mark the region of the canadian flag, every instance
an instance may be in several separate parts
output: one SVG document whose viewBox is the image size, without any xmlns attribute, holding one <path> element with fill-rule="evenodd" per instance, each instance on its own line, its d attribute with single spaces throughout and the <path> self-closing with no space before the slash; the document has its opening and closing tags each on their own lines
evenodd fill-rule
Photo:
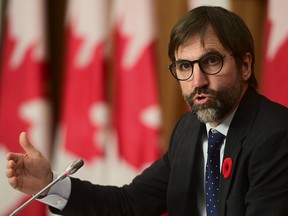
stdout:
<svg viewBox="0 0 288 216">
<path fill-rule="evenodd" d="M 126 165 L 127 169 L 133 170 L 137 173 L 159 157 L 160 129 L 161 122 L 156 80 L 157 76 L 156 71 L 156 65 L 157 61 L 155 55 L 156 26 L 155 25 L 156 21 L 154 11 L 154 0 L 115 0 L 115 37 L 116 91 L 116 99 L 114 113 L 117 137 L 119 156 Z"/>
<path fill-rule="evenodd" d="M 106 181 L 105 168 L 106 161 L 105 148 L 107 128 L 109 121 L 108 108 L 104 91 L 105 83 L 105 45 L 107 37 L 107 27 L 108 17 L 106 0 L 68 0 L 67 4 L 65 25 L 66 29 L 66 57 L 63 81 L 62 98 L 60 102 L 62 107 L 56 144 L 53 163 L 54 169 L 60 172 L 69 164 L 76 159 L 81 158 L 85 161 L 85 166 L 75 174 L 77 177 L 100 183 Z"/>
<path fill-rule="evenodd" d="M 192 9 L 199 6 L 204 5 L 220 6 L 224 8 L 228 9 L 232 6 L 229 5 L 231 4 L 230 1 L 231 0 L 188 0 L 188 5 L 189 9 Z"/>
<path fill-rule="evenodd" d="M 9 0 L 5 18 L 5 27 L 3 37 L 3 43 L 1 61 L 0 109 L 0 159 L 1 163 L 0 168 L 0 189 L 1 193 L 0 200 L 1 206 L 0 211 L 0 215 L 6 216 L 31 197 L 22 194 L 16 191 L 9 186 L 4 172 L 6 165 L 6 153 L 9 151 L 18 152 L 22 152 L 18 139 L 19 135 L 21 131 L 26 131 L 32 143 L 48 158 L 48 150 L 50 146 L 51 134 L 50 122 L 51 116 L 50 105 L 48 101 L 48 83 L 46 55 L 45 20 L 45 2 L 42 0 Z M 38 202 L 34 202 L 22 210 L 18 215 L 45 215 L 46 210 L 46 206 Z"/>
<path fill-rule="evenodd" d="M 134 21 L 140 15 L 150 22 L 138 25 L 144 27 L 140 34 L 129 45 L 135 51 L 117 55 L 116 59 L 120 57 L 122 63 L 124 54 L 132 55 L 132 62 L 129 56 L 125 57 L 131 64 L 128 71 L 132 75 L 127 83 L 117 83 L 116 95 L 117 99 L 114 117 L 119 120 L 119 116 L 124 119 L 127 124 L 123 124 L 124 130 L 132 133 L 119 144 L 117 133 L 111 126 L 110 113 L 107 104 L 104 90 L 105 86 L 105 46 L 107 42 L 109 26 L 109 20 L 106 0 L 88 1 L 69 0 L 68 3 L 66 24 L 67 24 L 67 55 L 62 102 L 62 111 L 59 132 L 55 154 L 55 164 L 56 170 L 64 169 L 68 162 L 80 157 L 84 159 L 86 165 L 74 175 L 100 184 L 122 185 L 127 183 L 141 171 L 144 166 L 156 159 L 159 155 L 158 149 L 159 139 L 159 111 L 156 87 L 155 72 L 153 55 L 154 29 L 148 26 L 154 21 L 151 16 L 153 15 L 152 11 L 144 15 L 142 11 L 144 6 L 145 12 L 150 8 L 142 1 L 118 2 L 124 10 L 128 3 L 139 11 L 129 15 Z M 118 52 L 126 38 L 125 34 L 123 38 L 117 37 L 116 45 Z M 137 90 L 141 96 L 136 101 L 133 95 Z M 117 75 L 125 76 L 123 68 Z M 143 35 L 144 29 L 149 32 L 147 36 Z M 122 111 L 127 106 L 126 112 L 118 112 L 120 107 Z M 123 85 L 129 89 L 119 89 Z M 137 138 L 130 139 L 134 133 Z M 132 115 L 124 117 L 127 113 Z M 129 10 L 121 11 L 127 13 Z M 115 60 L 118 66 L 119 61 Z"/>
<path fill-rule="evenodd" d="M 288 69 L 287 65 L 288 47 L 288 1 L 282 1 L 268 0 L 268 6 L 266 26 L 265 54 L 265 58 L 263 70 L 262 84 L 262 88 L 263 94 L 272 100 L 282 104 L 288 107 Z"/>
</svg>

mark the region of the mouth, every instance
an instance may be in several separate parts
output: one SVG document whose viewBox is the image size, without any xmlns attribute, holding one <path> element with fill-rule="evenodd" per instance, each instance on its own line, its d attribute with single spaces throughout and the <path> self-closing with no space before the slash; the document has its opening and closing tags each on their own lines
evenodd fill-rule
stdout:
<svg viewBox="0 0 288 216">
<path fill-rule="evenodd" d="M 202 95 L 196 95 L 193 100 L 194 100 L 195 103 L 199 104 L 203 104 L 210 100 L 212 97 L 208 95 L 204 95 L 200 94 Z"/>
</svg>

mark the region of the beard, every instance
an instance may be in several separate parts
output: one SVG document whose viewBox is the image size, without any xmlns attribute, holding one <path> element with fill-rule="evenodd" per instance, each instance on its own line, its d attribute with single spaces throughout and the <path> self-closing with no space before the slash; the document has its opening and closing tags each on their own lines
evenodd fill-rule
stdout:
<svg viewBox="0 0 288 216">
<path fill-rule="evenodd" d="M 193 92 L 189 95 L 183 95 L 186 102 L 190 108 L 193 113 L 195 113 L 197 117 L 201 122 L 206 123 L 219 122 L 226 116 L 235 108 L 237 104 L 240 99 L 242 92 L 242 76 L 235 83 L 232 87 L 224 87 L 216 91 L 212 89 L 206 88 L 208 87 L 195 88 Z M 193 99 L 196 95 L 201 93 L 209 95 L 211 97 L 206 103 L 200 104 L 195 103 Z"/>
</svg>

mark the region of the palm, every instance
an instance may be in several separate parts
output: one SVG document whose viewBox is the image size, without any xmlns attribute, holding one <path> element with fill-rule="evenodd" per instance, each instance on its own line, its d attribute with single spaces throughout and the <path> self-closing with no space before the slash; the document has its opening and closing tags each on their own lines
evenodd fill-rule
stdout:
<svg viewBox="0 0 288 216">
<path fill-rule="evenodd" d="M 7 169 L 6 173 L 9 182 L 11 186 L 18 190 L 27 194 L 35 194 L 47 185 L 52 181 L 52 173 L 49 161 L 36 149 L 31 145 L 25 134 L 20 135 L 20 144 L 24 150 L 25 150 L 26 154 L 12 153 L 7 153 Z"/>
<path fill-rule="evenodd" d="M 49 182 L 45 183 L 45 179 L 50 175 L 50 169 L 51 171 L 49 164 L 44 157 L 35 158 L 31 158 L 27 155 L 22 155 L 17 165 L 20 172 L 17 179 L 17 189 L 25 193 L 32 194 L 33 194 L 39 191 L 49 183 Z"/>
</svg>

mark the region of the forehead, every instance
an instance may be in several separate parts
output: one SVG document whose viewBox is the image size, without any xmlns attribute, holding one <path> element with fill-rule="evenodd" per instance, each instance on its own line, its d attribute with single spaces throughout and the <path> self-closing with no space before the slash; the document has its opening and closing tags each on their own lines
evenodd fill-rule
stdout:
<svg viewBox="0 0 288 216">
<path fill-rule="evenodd" d="M 206 31 L 204 35 L 202 37 L 200 34 L 196 34 L 190 37 L 188 41 L 183 44 L 179 46 L 175 53 L 176 59 L 191 59 L 198 58 L 202 55 L 210 51 L 217 51 L 221 53 L 225 52 L 226 51 L 224 47 L 221 43 L 219 39 L 212 28 L 210 26 Z"/>
</svg>

